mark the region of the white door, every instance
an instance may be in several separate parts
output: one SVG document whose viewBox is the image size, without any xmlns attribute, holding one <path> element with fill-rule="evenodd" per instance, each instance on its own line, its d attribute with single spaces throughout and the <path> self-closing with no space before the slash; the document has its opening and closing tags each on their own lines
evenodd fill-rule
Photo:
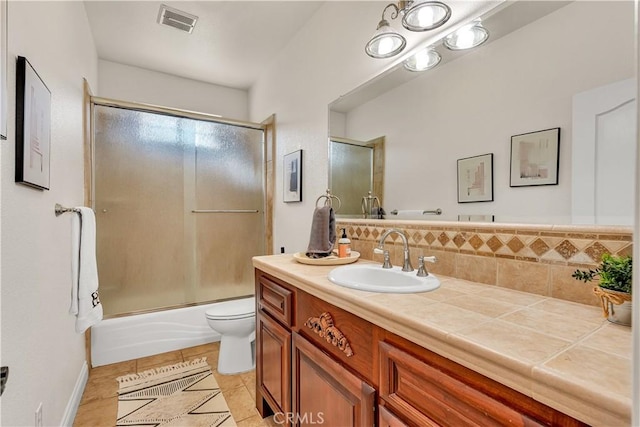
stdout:
<svg viewBox="0 0 640 427">
<path fill-rule="evenodd" d="M 572 179 L 572 222 L 580 224 L 633 225 L 635 196 L 636 122 L 637 108 L 635 79 L 629 79 L 593 89 L 575 95 L 573 99 Z"/>
</svg>

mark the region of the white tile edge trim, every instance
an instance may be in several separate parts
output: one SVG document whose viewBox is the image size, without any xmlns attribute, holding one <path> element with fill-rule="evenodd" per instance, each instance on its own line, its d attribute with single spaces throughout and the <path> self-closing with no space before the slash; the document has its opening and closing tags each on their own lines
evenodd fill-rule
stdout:
<svg viewBox="0 0 640 427">
<path fill-rule="evenodd" d="M 82 398 L 83 393 L 87 383 L 89 374 L 88 369 L 88 365 L 86 361 L 84 361 L 72 393 L 68 402 L 59 426 L 72 427 Z"/>
</svg>

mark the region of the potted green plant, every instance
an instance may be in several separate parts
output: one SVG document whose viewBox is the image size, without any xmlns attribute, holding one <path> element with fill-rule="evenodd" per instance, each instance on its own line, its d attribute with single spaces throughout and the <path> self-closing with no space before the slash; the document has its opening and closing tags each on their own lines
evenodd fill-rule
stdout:
<svg viewBox="0 0 640 427">
<path fill-rule="evenodd" d="M 599 283 L 594 288 L 594 292 L 600 299 L 604 314 L 610 322 L 631 326 L 632 258 L 628 256 L 619 256 L 606 253 L 602 257 L 602 262 L 597 268 L 586 270 L 576 270 L 572 275 L 575 279 L 583 281 L 586 283 L 597 279 Z"/>
</svg>

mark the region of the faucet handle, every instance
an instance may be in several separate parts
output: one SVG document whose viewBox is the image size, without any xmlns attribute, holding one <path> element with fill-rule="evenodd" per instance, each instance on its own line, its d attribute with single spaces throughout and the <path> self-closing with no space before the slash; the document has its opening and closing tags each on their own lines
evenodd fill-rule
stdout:
<svg viewBox="0 0 640 427">
<path fill-rule="evenodd" d="M 376 254 L 383 254 L 385 252 L 382 248 L 378 246 L 373 249 L 373 253 Z"/>
<path fill-rule="evenodd" d="M 383 252 L 383 256 L 384 258 L 382 268 L 387 269 L 389 269 L 393 267 L 390 261 L 390 255 L 388 250 L 384 250 Z"/>
<path fill-rule="evenodd" d="M 437 260 L 436 256 L 432 256 L 426 257 L 423 256 L 418 258 L 423 258 L 424 261 L 429 261 L 427 262 L 435 263 Z"/>
<path fill-rule="evenodd" d="M 423 256 L 419 256 L 418 259 L 418 269 L 417 276 L 420 277 L 427 277 L 429 274 L 424 265 L 425 257 Z M 434 258 L 434 260 L 428 260 L 431 262 L 435 262 L 435 257 L 431 257 L 429 258 Z"/>
</svg>

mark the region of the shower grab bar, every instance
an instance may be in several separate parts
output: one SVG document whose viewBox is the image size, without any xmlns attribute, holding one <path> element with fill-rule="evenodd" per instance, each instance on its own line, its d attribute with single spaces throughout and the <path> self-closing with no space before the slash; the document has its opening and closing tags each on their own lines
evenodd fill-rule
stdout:
<svg viewBox="0 0 640 427">
<path fill-rule="evenodd" d="M 235 209 L 223 209 L 221 210 L 192 210 L 192 213 L 259 213 L 259 210 L 255 210 Z"/>
<path fill-rule="evenodd" d="M 79 209 L 75 208 L 71 208 L 65 207 L 58 203 L 56 203 L 55 206 L 55 215 L 56 217 L 62 215 L 63 213 L 72 212 L 76 213 L 80 212 Z"/>
</svg>

